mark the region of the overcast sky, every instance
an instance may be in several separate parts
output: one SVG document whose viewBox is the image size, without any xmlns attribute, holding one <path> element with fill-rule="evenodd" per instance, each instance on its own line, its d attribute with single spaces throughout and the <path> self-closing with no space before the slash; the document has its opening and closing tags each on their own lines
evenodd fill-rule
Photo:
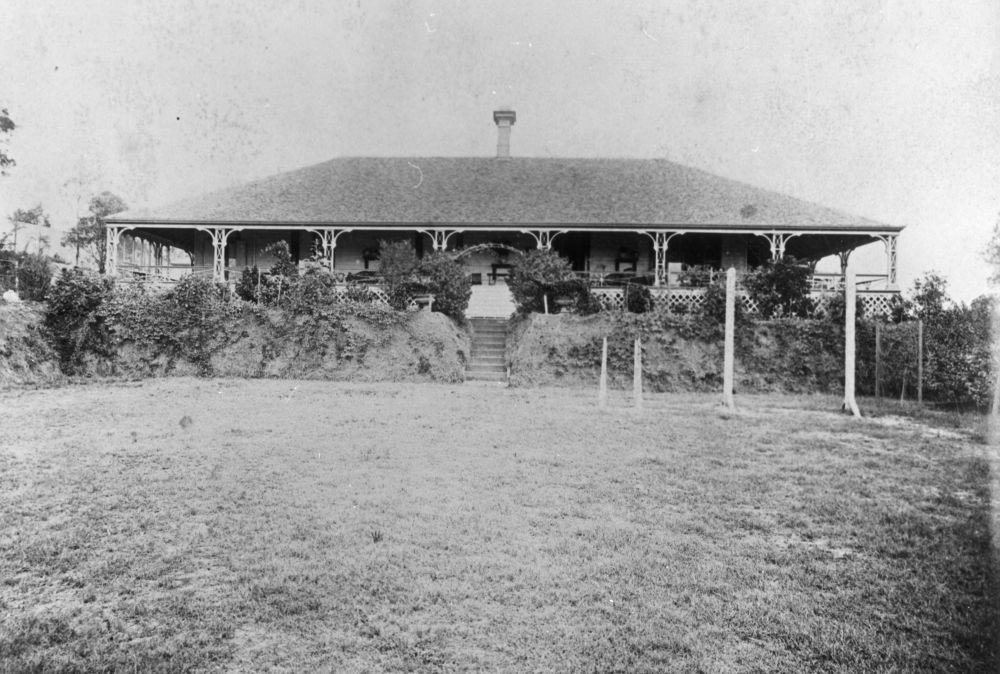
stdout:
<svg viewBox="0 0 1000 674">
<path fill-rule="evenodd" d="M 906 288 L 920 272 L 936 268 L 949 278 L 953 295 L 968 300 L 986 290 L 982 251 L 1000 212 L 1000 4 L 994 0 L 813 2 L 581 2 L 433 0 L 413 2 L 244 2 L 93 0 L 87 3 L 9 0 L 0 14 L 0 102 L 18 125 L 8 147 L 19 164 L 0 183 L 0 215 L 42 201 L 60 228 L 70 227 L 92 193 L 111 189 L 134 207 L 148 207 L 339 156 L 491 156 L 497 143 L 491 110 L 507 104 L 518 112 L 511 143 L 512 155 L 549 157 L 660 157 L 906 228 L 900 242 L 901 282 Z M 860 255 L 858 263 L 880 272 L 881 244 Z"/>
</svg>

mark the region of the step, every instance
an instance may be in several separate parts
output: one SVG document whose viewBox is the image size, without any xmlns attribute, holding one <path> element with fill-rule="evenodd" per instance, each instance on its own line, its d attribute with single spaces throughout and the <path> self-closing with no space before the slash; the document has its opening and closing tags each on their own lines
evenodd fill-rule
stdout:
<svg viewBox="0 0 1000 674">
<path fill-rule="evenodd" d="M 466 374 L 475 373 L 506 373 L 507 369 L 504 365 L 486 365 L 472 364 L 466 369 Z"/>
<path fill-rule="evenodd" d="M 481 373 L 467 372 L 465 378 L 467 382 L 479 382 L 502 383 L 506 383 L 506 372 L 500 373 Z"/>
<path fill-rule="evenodd" d="M 495 348 L 484 347 L 475 343 L 470 351 L 470 357 L 474 358 L 478 356 L 493 357 L 503 357 L 506 353 L 506 349 L 501 347 Z"/>
<path fill-rule="evenodd" d="M 481 348 L 505 350 L 506 346 L 505 340 L 490 341 L 475 339 L 472 342 L 472 349 Z"/>
<path fill-rule="evenodd" d="M 487 366 L 505 366 L 506 361 L 503 356 L 488 357 L 480 356 L 473 356 L 469 361 L 469 367 L 475 367 L 480 365 Z"/>
</svg>

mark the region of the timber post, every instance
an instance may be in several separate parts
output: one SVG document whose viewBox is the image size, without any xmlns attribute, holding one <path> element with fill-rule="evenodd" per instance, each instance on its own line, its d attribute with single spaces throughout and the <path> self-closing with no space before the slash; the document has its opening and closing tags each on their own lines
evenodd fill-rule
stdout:
<svg viewBox="0 0 1000 674">
<path fill-rule="evenodd" d="M 726 273 L 725 335 L 724 370 L 724 389 L 723 402 L 730 410 L 735 409 L 734 394 L 733 389 L 734 385 L 735 305 L 736 288 L 735 290 L 736 272 L 735 268 L 730 267 Z"/>
<path fill-rule="evenodd" d="M 607 404 L 607 337 L 604 337 L 603 340 L 601 360 L 601 367 L 599 383 L 599 393 L 598 400 L 600 408 L 605 408 Z"/>
<path fill-rule="evenodd" d="M 855 323 L 856 309 L 856 282 L 853 270 L 849 270 L 846 275 L 845 282 L 845 347 L 844 408 L 856 417 L 861 416 L 855 397 L 856 341 L 856 327 Z"/>
<path fill-rule="evenodd" d="M 877 403 L 881 405 L 882 390 L 881 386 L 882 376 L 882 369 L 881 346 L 882 338 L 881 321 L 875 320 L 875 374 L 874 391 Z"/>
<path fill-rule="evenodd" d="M 918 405 L 922 405 L 923 375 L 923 352 L 924 348 L 923 329 L 923 323 L 922 319 L 918 319 L 917 326 L 917 399 Z"/>
<path fill-rule="evenodd" d="M 642 367 L 641 344 L 641 339 L 636 336 L 634 344 L 634 363 L 633 384 L 634 402 L 636 410 L 641 410 L 643 406 L 642 379 Z"/>
</svg>

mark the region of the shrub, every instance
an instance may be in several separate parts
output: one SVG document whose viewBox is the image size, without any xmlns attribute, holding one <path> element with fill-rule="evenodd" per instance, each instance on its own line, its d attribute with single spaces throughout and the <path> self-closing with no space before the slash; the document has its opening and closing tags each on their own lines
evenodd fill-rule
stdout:
<svg viewBox="0 0 1000 674">
<path fill-rule="evenodd" d="M 706 287 L 712 284 L 716 279 L 716 270 L 710 266 L 704 265 L 691 265 L 684 268 L 678 276 L 678 284 L 682 287 Z"/>
<path fill-rule="evenodd" d="M 419 264 L 419 275 L 429 292 L 434 293 L 433 309 L 456 319 L 463 319 L 471 296 L 471 282 L 464 264 L 451 253 L 441 252 L 434 252 L 424 258 Z"/>
<path fill-rule="evenodd" d="M 293 313 L 302 314 L 313 314 L 325 307 L 341 301 L 336 289 L 336 278 L 326 270 L 313 268 L 300 276 L 296 282 L 289 287 L 284 303 Z"/>
<path fill-rule="evenodd" d="M 0 251 L 0 260 L 4 261 L 0 268 L 1 273 L 13 280 L 15 262 L 16 264 L 17 287 L 21 299 L 33 301 L 42 301 L 51 284 L 52 278 L 52 271 L 50 258 L 42 254 L 34 253 L 7 251 Z M 15 283 L 10 283 L 10 288 L 14 287 Z"/>
<path fill-rule="evenodd" d="M 996 299 L 983 296 L 973 301 L 971 306 L 960 304 L 949 307 L 928 323 L 925 338 L 926 353 L 925 384 L 928 397 L 961 408 L 975 407 L 984 411 L 991 403 L 993 377 L 997 376 L 992 357 L 991 321 Z"/>
<path fill-rule="evenodd" d="M 813 270 L 808 264 L 800 262 L 789 255 L 781 260 L 772 262 L 744 276 L 743 284 L 752 300 L 756 302 L 761 317 L 765 319 L 776 317 L 807 317 L 811 314 L 812 306 L 809 280 Z"/>
<path fill-rule="evenodd" d="M 235 285 L 234 292 L 241 299 L 248 302 L 260 302 L 260 287 L 266 283 L 266 279 L 262 275 L 258 267 L 256 265 L 251 268 L 248 267 L 244 268 L 238 281 Z"/>
<path fill-rule="evenodd" d="M 298 276 L 298 267 L 292 258 L 288 242 L 284 240 L 279 240 L 269 245 L 265 248 L 265 252 L 274 256 L 276 260 L 272 265 L 269 271 L 270 275 L 276 277 L 283 277 L 286 279 L 291 279 Z"/>
<path fill-rule="evenodd" d="M 60 367 L 66 374 L 75 374 L 82 370 L 85 353 L 90 352 L 106 355 L 109 351 L 109 334 L 104 318 L 100 311 L 103 304 L 113 292 L 114 285 L 111 279 L 78 269 L 70 270 L 64 269 L 50 289 L 48 294 L 44 320 L 47 335 L 60 360 Z"/>
<path fill-rule="evenodd" d="M 569 261 L 561 257 L 554 251 L 547 249 L 537 249 L 528 252 L 520 260 L 508 279 L 508 285 L 520 313 L 540 312 L 544 310 L 545 296 L 549 294 L 550 310 L 553 310 L 556 296 L 554 291 L 559 283 L 574 280 Z"/>
<path fill-rule="evenodd" d="M 722 275 L 706 286 L 702 302 L 694 314 L 695 319 L 704 322 L 714 324 L 724 324 L 726 308 L 726 277 Z M 745 315 L 743 304 L 740 298 L 736 296 L 734 304 L 736 322 L 741 322 Z"/>
<path fill-rule="evenodd" d="M 645 313 L 651 311 L 653 307 L 653 300 L 651 292 L 648 286 L 632 283 L 627 283 L 624 290 L 625 296 L 625 305 L 628 312 L 635 313 Z"/>
<path fill-rule="evenodd" d="M 420 288 L 418 276 L 419 262 L 413 247 L 408 241 L 391 242 L 382 240 L 379 244 L 380 271 L 389 300 L 389 304 L 393 309 L 400 310 L 406 309 L 411 295 Z"/>
</svg>

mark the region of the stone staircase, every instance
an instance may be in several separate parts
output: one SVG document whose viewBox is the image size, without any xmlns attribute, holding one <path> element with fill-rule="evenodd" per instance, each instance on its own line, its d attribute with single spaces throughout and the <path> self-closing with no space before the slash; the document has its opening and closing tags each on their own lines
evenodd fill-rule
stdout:
<svg viewBox="0 0 1000 674">
<path fill-rule="evenodd" d="M 466 372 L 466 381 L 506 382 L 507 372 L 505 353 L 507 322 L 505 318 L 479 318 L 470 318 L 472 337 L 471 353 Z"/>
</svg>

